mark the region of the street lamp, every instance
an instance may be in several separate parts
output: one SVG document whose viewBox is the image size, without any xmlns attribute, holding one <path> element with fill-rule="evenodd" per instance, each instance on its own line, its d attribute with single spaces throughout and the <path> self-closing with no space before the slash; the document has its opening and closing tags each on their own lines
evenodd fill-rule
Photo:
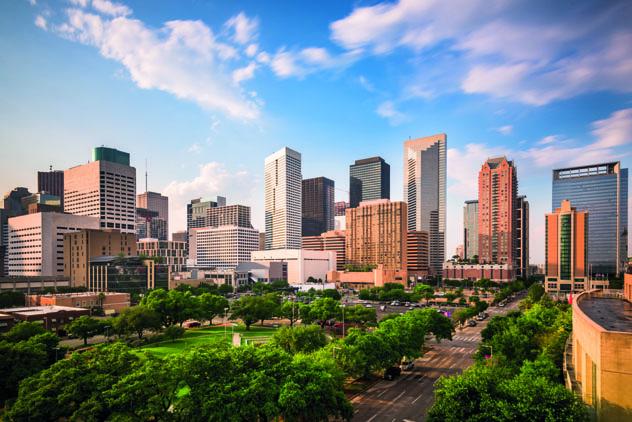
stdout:
<svg viewBox="0 0 632 422">
<path fill-rule="evenodd" d="M 109 340 L 109 332 L 110 326 L 106 326 L 104 327 L 105 331 L 106 342 L 110 341 Z"/>
<path fill-rule="evenodd" d="M 55 362 L 59 361 L 58 360 L 58 352 L 60 349 L 60 347 L 55 347 Z"/>
<path fill-rule="evenodd" d="M 224 308 L 224 310 L 225 314 L 224 315 L 224 324 L 225 338 L 226 340 L 227 328 L 226 330 L 227 315 L 227 311 L 230 309 L 228 307 Z"/>
<path fill-rule="evenodd" d="M 481 344 L 480 348 L 489 348 L 490 350 L 490 360 L 493 361 L 493 347 L 491 345 L 487 345 Z"/>
<path fill-rule="evenodd" d="M 345 335 L 345 309 L 346 305 L 344 304 L 341 305 L 342 309 L 342 325 L 343 323 L 342 330 L 342 336 L 344 339 Z"/>
</svg>

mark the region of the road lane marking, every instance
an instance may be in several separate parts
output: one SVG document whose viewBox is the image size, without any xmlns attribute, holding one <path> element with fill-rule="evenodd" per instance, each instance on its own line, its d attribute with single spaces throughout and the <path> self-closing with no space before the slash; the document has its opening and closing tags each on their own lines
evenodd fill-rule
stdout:
<svg viewBox="0 0 632 422">
<path fill-rule="evenodd" d="M 413 404 L 419 400 L 424 394 L 425 393 L 421 393 L 418 397 L 413 400 L 411 404 Z"/>
</svg>

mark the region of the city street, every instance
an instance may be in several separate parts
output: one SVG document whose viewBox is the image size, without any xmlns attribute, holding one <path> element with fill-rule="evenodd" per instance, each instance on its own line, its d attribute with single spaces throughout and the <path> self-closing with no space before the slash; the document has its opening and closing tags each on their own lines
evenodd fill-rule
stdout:
<svg viewBox="0 0 632 422">
<path fill-rule="evenodd" d="M 451 375 L 462 371 L 473 363 L 472 356 L 476 350 L 481 339 L 480 333 L 490 319 L 494 316 L 517 308 L 518 298 L 504 308 L 492 308 L 488 309 L 489 317 L 474 327 L 468 327 L 456 331 L 452 341 L 444 341 L 437 343 L 433 340 L 428 341 L 427 345 L 430 349 L 424 356 L 415 361 L 415 368 L 411 371 L 403 371 L 401 376 L 393 381 L 381 380 L 364 392 L 355 397 L 351 400 L 354 407 L 354 421 L 375 422 L 387 421 L 418 422 L 426 419 L 426 415 L 434 399 L 433 387 L 435 382 L 441 375 Z"/>
</svg>

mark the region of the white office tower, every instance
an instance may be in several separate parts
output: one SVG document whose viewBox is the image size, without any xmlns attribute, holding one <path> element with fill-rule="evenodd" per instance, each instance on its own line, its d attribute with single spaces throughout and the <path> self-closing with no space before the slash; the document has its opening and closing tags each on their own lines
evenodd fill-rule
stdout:
<svg viewBox="0 0 632 422">
<path fill-rule="evenodd" d="M 447 137 L 444 133 L 404 142 L 404 198 L 408 206 L 408 231 L 427 231 L 429 235 L 429 258 L 431 271 L 435 274 L 441 274 L 445 253 L 446 203 L 446 149 Z"/>
<path fill-rule="evenodd" d="M 99 225 L 101 229 L 117 229 L 124 233 L 135 233 L 136 213 L 136 169 L 130 166 L 129 154 L 118 150 L 104 147 L 98 147 L 93 150 L 93 161 L 85 164 L 70 168 L 64 172 L 64 212 L 76 215 L 99 217 Z"/>
<path fill-rule="evenodd" d="M 302 189 L 301 154 L 289 148 L 285 147 L 269 156 L 265 160 L 265 245 L 265 250 L 280 249 L 300 249 L 302 232 Z"/>
</svg>

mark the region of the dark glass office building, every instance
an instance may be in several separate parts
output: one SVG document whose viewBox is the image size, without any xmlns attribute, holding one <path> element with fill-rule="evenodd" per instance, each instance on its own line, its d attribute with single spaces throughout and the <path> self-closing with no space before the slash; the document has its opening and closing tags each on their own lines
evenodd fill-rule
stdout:
<svg viewBox="0 0 632 422">
<path fill-rule="evenodd" d="M 334 181 L 324 177 L 319 177 L 315 178 L 302 180 L 302 236 L 318 236 L 327 231 L 334 230 Z"/>
<path fill-rule="evenodd" d="M 624 271 L 627 258 L 628 220 L 627 210 L 628 198 L 628 169 L 622 169 L 619 161 L 585 166 L 560 169 L 553 170 L 552 181 L 552 211 L 560 207 L 562 200 L 569 200 L 578 211 L 588 211 L 588 231 L 587 242 L 588 270 L 591 275 L 604 274 L 617 274 Z"/>
<path fill-rule="evenodd" d="M 64 172 L 60 170 L 51 170 L 47 172 L 38 172 L 38 186 L 37 191 L 38 193 L 45 192 L 52 195 L 56 196 L 60 198 L 60 205 L 63 211 L 64 185 Z"/>
<path fill-rule="evenodd" d="M 362 201 L 378 199 L 390 199 L 390 165 L 385 162 L 383 158 L 379 157 L 372 157 L 366 159 L 356 160 L 354 164 L 350 166 L 350 208 L 356 208 Z"/>
</svg>

